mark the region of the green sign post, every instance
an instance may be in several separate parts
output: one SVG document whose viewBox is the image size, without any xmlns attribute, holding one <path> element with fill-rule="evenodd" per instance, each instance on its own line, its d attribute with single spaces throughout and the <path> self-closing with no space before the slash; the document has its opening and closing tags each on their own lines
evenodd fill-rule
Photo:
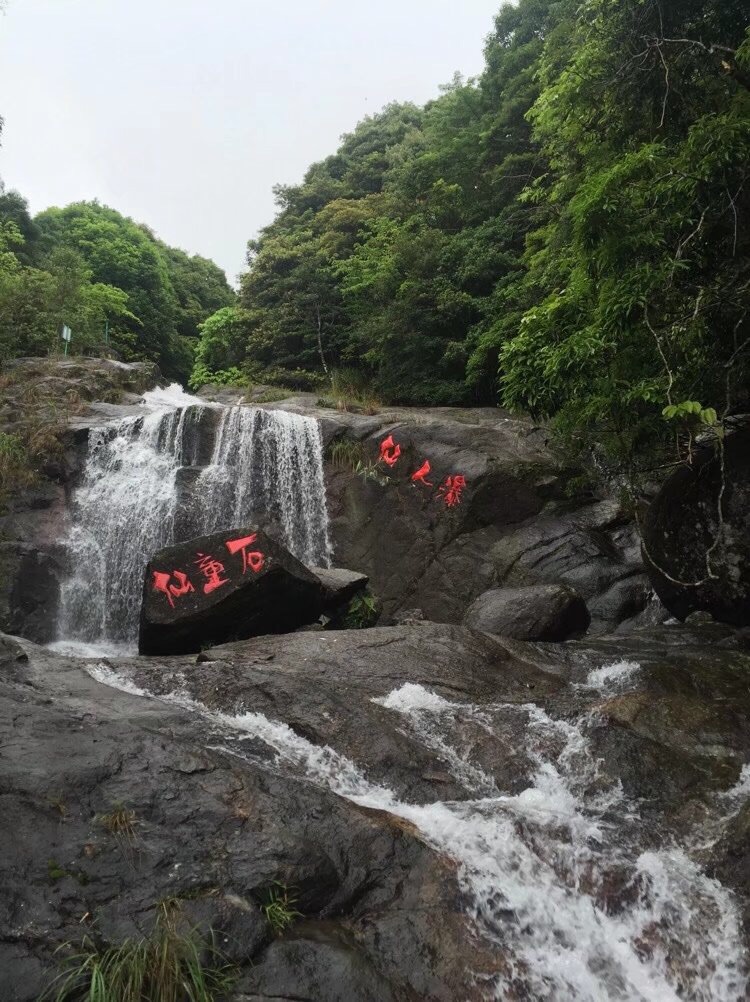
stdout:
<svg viewBox="0 0 750 1002">
<path fill-rule="evenodd" d="M 62 328 L 61 336 L 65 344 L 64 351 L 64 355 L 67 356 L 68 352 L 68 347 L 70 343 L 72 336 L 72 331 L 68 326 L 64 324 Z"/>
</svg>

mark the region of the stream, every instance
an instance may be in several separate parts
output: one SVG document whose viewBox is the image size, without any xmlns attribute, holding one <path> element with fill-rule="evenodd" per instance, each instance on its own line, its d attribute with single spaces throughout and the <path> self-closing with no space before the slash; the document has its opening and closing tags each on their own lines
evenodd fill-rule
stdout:
<svg viewBox="0 0 750 1002">
<path fill-rule="evenodd" d="M 739 910 L 731 892 L 704 873 L 694 856 L 706 839 L 701 833 L 654 848 L 652 834 L 644 829 L 638 803 L 628 798 L 591 752 L 587 735 L 594 711 L 588 710 L 572 720 L 556 719 L 534 703 L 475 705 L 450 701 L 425 686 L 407 682 L 375 701 L 394 714 L 400 727 L 438 754 L 467 792 L 466 800 L 415 804 L 402 801 L 388 786 L 372 782 L 358 764 L 330 747 L 313 744 L 284 724 L 253 711 L 229 713 L 209 709 L 182 691 L 156 697 L 205 718 L 208 745 L 257 762 L 249 743 L 259 740 L 275 752 L 274 769 L 302 778 L 358 805 L 389 813 L 417 827 L 425 843 L 456 862 L 468 919 L 477 936 L 497 958 L 497 971 L 475 973 L 484 998 L 496 1000 L 523 999 L 581 1002 L 624 1000 L 635 1002 L 737 1002 L 747 996 L 747 970 Z M 464 730 L 468 724 L 498 734 L 520 722 L 532 771 L 530 785 L 512 796 L 497 787 L 496 781 L 469 759 Z M 637 662 L 609 662 L 590 670 L 576 687 L 585 698 L 625 691 L 640 671 Z M 133 694 L 149 695 L 114 665 L 101 661 L 89 669 L 95 680 Z M 745 767 L 736 788 L 715 796 L 715 810 L 726 820 L 736 812 L 750 789 L 750 768 Z"/>
</svg>

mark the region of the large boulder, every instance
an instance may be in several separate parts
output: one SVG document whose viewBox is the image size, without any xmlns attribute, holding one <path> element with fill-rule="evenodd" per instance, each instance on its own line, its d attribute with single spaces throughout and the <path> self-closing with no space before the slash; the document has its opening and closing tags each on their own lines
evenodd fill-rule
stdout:
<svg viewBox="0 0 750 1002">
<path fill-rule="evenodd" d="M 722 456 L 716 447 L 705 447 L 695 455 L 692 464 L 679 467 L 665 483 L 646 513 L 643 529 L 643 549 L 645 562 L 655 591 L 672 614 L 682 620 L 695 610 L 707 611 L 718 621 L 740 626 L 750 626 L 750 429 L 745 428 L 727 437 Z"/>
<path fill-rule="evenodd" d="M 464 622 L 467 626 L 481 631 L 505 636 L 521 640 L 562 641 L 585 632 L 589 625 L 591 618 L 585 603 L 575 590 L 563 584 L 550 584 L 524 587 L 495 589 L 485 592 L 474 601 L 467 611 Z"/>
<path fill-rule="evenodd" d="M 261 635 L 286 632 L 315 621 L 321 614 L 328 596 L 319 579 L 280 544 L 258 529 L 246 527 L 195 538 L 158 551 L 146 567 L 139 637 L 139 653 L 153 655 L 194 653 L 209 645 Z"/>
</svg>

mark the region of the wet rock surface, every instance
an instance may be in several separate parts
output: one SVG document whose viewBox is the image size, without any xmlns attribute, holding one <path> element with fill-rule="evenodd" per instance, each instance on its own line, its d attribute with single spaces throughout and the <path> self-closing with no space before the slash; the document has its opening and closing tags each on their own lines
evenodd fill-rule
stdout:
<svg viewBox="0 0 750 1002">
<path fill-rule="evenodd" d="M 201 653 L 198 667 L 175 659 L 154 661 L 143 659 L 119 662 L 140 688 L 163 695 L 179 690 L 213 711 L 243 714 L 248 708 L 289 725 L 294 733 L 317 746 L 329 745 L 364 766 L 369 777 L 392 788 L 398 795 L 415 802 L 466 797 L 467 792 L 451 773 L 444 758 L 425 746 L 421 736 L 404 732 L 394 711 L 375 702 L 406 682 L 430 688 L 447 699 L 465 703 L 504 702 L 522 705 L 530 699 L 542 700 L 563 685 L 554 675 L 514 657 L 498 639 L 452 626 L 427 623 L 413 626 L 262 637 L 255 640 L 212 648 Z M 477 763 L 493 773 L 498 783 L 516 791 L 526 780 L 528 761 L 522 752 L 522 721 L 510 723 L 510 733 L 497 738 L 479 723 L 467 722 L 464 739 L 471 746 Z"/>
<path fill-rule="evenodd" d="M 591 631 L 603 633 L 644 610 L 651 590 L 641 559 L 639 537 L 630 514 L 614 498 L 595 498 L 570 486 L 579 471 L 569 469 L 550 446 L 548 431 L 526 419 L 492 408 L 391 408 L 372 416 L 319 408 L 313 396 L 300 395 L 268 406 L 310 415 L 321 420 L 327 447 L 327 492 L 336 562 L 368 574 L 373 592 L 382 600 L 385 617 L 397 618 L 404 611 L 418 607 L 432 621 L 459 623 L 472 602 L 487 589 L 563 583 L 578 591 L 591 612 Z M 467 480 L 459 504 L 449 508 L 439 488 L 456 473 Z M 390 436 L 401 451 L 395 466 L 378 463 L 380 443 Z M 430 462 L 429 487 L 411 477 L 426 459 Z"/>
<path fill-rule="evenodd" d="M 639 852 L 657 851 L 665 840 L 689 845 L 699 823 L 705 846 L 698 857 L 748 905 L 748 845 L 744 801 L 736 792 L 744 764 L 750 761 L 750 653 L 745 636 L 719 627 L 657 629 L 641 635 L 549 645 L 502 639 L 455 626 L 418 623 L 370 630 L 259 637 L 186 657 L 79 660 L 4 637 L 0 645 L 0 795 L 2 799 L 0 961 L 7 1002 L 33 1002 L 55 962 L 54 949 L 85 934 L 104 944 L 149 932 L 161 900 L 175 898 L 190 923 L 213 929 L 240 970 L 234 1000 L 287 999 L 344 1000 L 348 1002 L 479 999 L 504 962 L 504 949 L 484 943 L 471 929 L 466 893 L 451 855 L 435 850 L 410 820 L 332 792 L 279 752 L 298 743 L 326 769 L 331 768 L 330 748 L 406 804 L 463 801 L 481 794 L 478 773 L 495 785 L 494 796 L 511 796 L 538 784 L 539 748 L 529 742 L 528 721 L 541 714 L 561 721 L 544 753 L 553 761 L 565 721 L 588 720 L 589 761 L 603 759 L 594 784 L 622 783 L 628 790 Z M 264 893 L 278 882 L 293 890 L 300 918 L 285 934 L 274 936 L 263 915 Z M 590 888 L 591 897 L 615 915 L 633 901 L 634 888 L 613 857 L 609 872 Z M 427 692 L 454 729 L 450 748 L 419 706 Z M 130 812 L 130 831 L 117 835 L 106 820 L 118 808 Z M 500 940 L 515 926 L 511 910 L 496 918 Z M 531 823 L 533 812 L 517 816 L 521 834 Z M 580 894 L 594 877 L 584 870 L 578 877 Z"/>
<path fill-rule="evenodd" d="M 329 605 L 334 608 L 344 605 L 359 592 L 365 590 L 370 579 L 362 573 L 341 568 L 333 568 L 311 567 L 312 571 L 321 582 L 326 592 L 326 600 Z"/>
<path fill-rule="evenodd" d="M 703 447 L 696 452 L 692 464 L 681 465 L 665 483 L 648 509 L 644 521 L 644 558 L 655 589 L 664 605 L 682 621 L 695 611 L 707 611 L 715 620 L 739 626 L 750 626 L 750 430 L 746 426 L 727 436 L 722 451 L 716 445 Z"/>
<path fill-rule="evenodd" d="M 574 590 L 564 585 L 539 585 L 517 588 L 494 589 L 480 595 L 469 608 L 464 618 L 465 625 L 482 631 L 523 640 L 560 641 L 584 634 L 592 619 L 584 602 Z"/>
<path fill-rule="evenodd" d="M 0 965 L 7 1002 L 34 1001 L 55 964 L 54 949 L 87 933 L 101 943 L 149 933 L 161 900 L 177 899 L 189 920 L 211 926 L 227 953 L 246 968 L 241 986 L 281 998 L 292 984 L 307 992 L 326 984 L 342 992 L 353 969 L 370 974 L 351 983 L 362 988 L 349 999 L 371 998 L 376 985 L 393 984 L 394 997 L 479 998 L 467 972 L 466 925 L 451 863 L 433 854 L 411 827 L 383 812 L 361 808 L 296 777 L 277 772 L 269 747 L 242 759 L 223 737 L 221 728 L 177 706 L 104 686 L 85 671 L 90 665 L 7 639 L 3 643 L 0 671 L 2 702 L 0 777 L 3 805 L 2 850 L 3 914 L 0 923 Z M 275 941 L 258 907 L 276 881 L 294 889 L 296 909 L 315 921 L 309 930 L 302 924 L 281 941 Z M 108 830 L 108 817 L 123 806 L 132 814 L 132 833 L 117 835 Z M 306 963 L 289 970 L 283 958 L 302 952 Z M 336 916 L 337 935 L 329 935 L 329 916 Z M 180 665 L 195 671 L 195 660 Z"/>
</svg>

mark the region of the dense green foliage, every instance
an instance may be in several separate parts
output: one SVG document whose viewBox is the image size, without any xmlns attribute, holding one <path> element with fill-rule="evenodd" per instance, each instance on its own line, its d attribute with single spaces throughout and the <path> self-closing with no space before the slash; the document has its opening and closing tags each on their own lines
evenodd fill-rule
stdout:
<svg viewBox="0 0 750 1002">
<path fill-rule="evenodd" d="M 524 0 L 501 9 L 486 45 L 486 69 L 478 80 L 456 80 L 425 108 L 395 104 L 359 124 L 333 155 L 311 167 L 300 185 L 277 188 L 278 216 L 249 247 L 249 269 L 242 280 L 241 307 L 203 325 L 200 378 L 217 369 L 282 375 L 301 368 L 325 380 L 339 367 L 358 370 L 382 401 L 414 403 L 502 403 L 554 418 L 573 437 L 598 439 L 627 460 L 670 434 L 662 409 L 688 399 L 719 413 L 747 405 L 750 266 L 747 176 L 750 169 L 750 50 L 745 0 Z"/>
<path fill-rule="evenodd" d="M 217 310 L 229 306 L 236 299 L 223 273 L 212 261 L 166 246 L 145 227 L 98 203 L 77 203 L 64 208 L 51 208 L 31 219 L 25 200 L 15 191 L 5 192 L 0 183 L 0 359 L 59 351 L 61 326 L 66 323 L 73 331 L 72 352 L 95 353 L 113 349 L 124 361 L 148 359 L 158 363 L 167 377 L 186 380 L 192 370 L 200 323 Z"/>
<path fill-rule="evenodd" d="M 506 402 L 556 416 L 559 424 L 572 434 L 601 439 L 633 462 L 664 435 L 668 419 L 705 419 L 748 405 L 750 242 L 747 225 L 750 192 L 744 190 L 750 168 L 750 94 L 741 64 L 748 61 L 747 6 L 738 0 L 681 0 L 674 4 L 591 1 L 576 21 L 562 69 L 556 47 L 548 46 L 540 63 L 541 94 L 529 116 L 549 164 L 549 178 L 526 196 L 549 211 L 549 222 L 530 239 L 524 278 L 514 296 L 524 310 L 517 329 L 499 328 L 502 386 Z M 698 404 L 698 409 L 679 406 L 686 399 Z M 708 43 L 727 47 L 711 53 Z"/>
</svg>

